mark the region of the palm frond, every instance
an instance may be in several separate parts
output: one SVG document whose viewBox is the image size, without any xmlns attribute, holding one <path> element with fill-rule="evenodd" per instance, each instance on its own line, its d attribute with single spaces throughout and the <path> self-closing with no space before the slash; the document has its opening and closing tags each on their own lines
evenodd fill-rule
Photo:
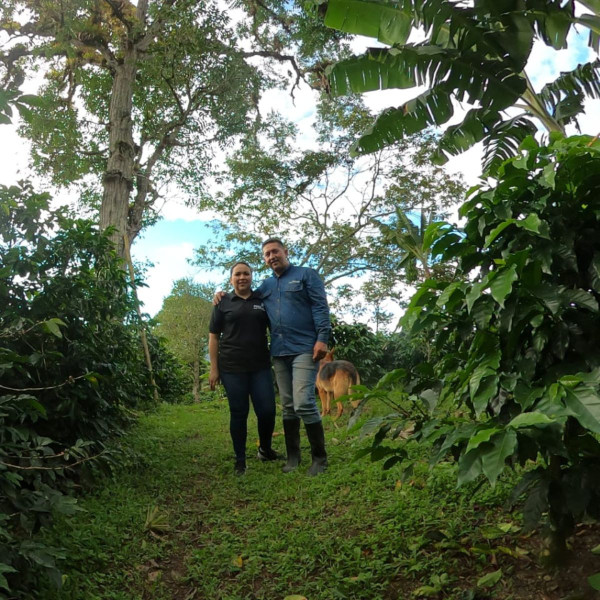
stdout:
<svg viewBox="0 0 600 600">
<path fill-rule="evenodd" d="M 483 139 L 484 149 L 483 166 L 484 172 L 492 176 L 496 174 L 501 164 L 509 158 L 515 156 L 520 145 L 526 137 L 534 135 L 537 131 L 535 124 L 530 118 L 522 116 L 518 116 L 506 121 L 499 122 L 496 126 L 491 128 L 489 132 Z"/>
<path fill-rule="evenodd" d="M 588 97 L 596 99 L 600 98 L 600 60 L 598 59 L 592 62 L 578 65 L 573 71 L 563 72 L 552 82 L 546 85 L 538 94 L 549 113 L 553 115 L 555 119 L 564 125 L 573 121 L 575 116 L 583 110 L 583 98 Z"/>
<path fill-rule="evenodd" d="M 369 129 L 359 139 L 352 147 L 351 154 L 356 155 L 370 153 L 392 144 L 403 137 L 420 131 L 432 125 L 441 125 L 452 117 L 454 110 L 450 93 L 443 89 L 437 88 L 426 91 L 399 108 L 390 108 L 383 111 Z"/>
<path fill-rule="evenodd" d="M 325 25 L 329 27 L 353 34 L 357 34 L 378 39 L 380 42 L 392 45 L 397 43 L 404 44 L 407 40 L 413 26 L 413 15 L 407 2 L 381 2 L 374 0 L 367 1 L 363 0 L 330 0 L 327 5 L 327 12 L 325 18 Z"/>
</svg>

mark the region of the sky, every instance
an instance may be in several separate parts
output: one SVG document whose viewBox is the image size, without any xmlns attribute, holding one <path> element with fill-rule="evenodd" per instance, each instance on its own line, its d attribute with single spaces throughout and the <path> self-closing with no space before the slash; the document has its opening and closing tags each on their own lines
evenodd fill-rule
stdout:
<svg viewBox="0 0 600 600">
<path fill-rule="evenodd" d="M 174 200 L 165 203 L 162 213 L 162 220 L 146 230 L 133 243 L 132 254 L 135 261 L 144 265 L 146 286 L 138 291 L 145 312 L 153 317 L 161 308 L 163 299 L 169 294 L 174 281 L 184 277 L 188 277 L 199 283 L 216 283 L 223 280 L 223 272 L 203 272 L 189 262 L 194 257 L 194 249 L 209 239 L 211 232 L 206 223 L 213 215 L 199 213 L 194 209 L 187 207 L 180 201 Z M 584 39 L 572 38 L 568 50 L 556 52 L 540 43 L 534 48 L 527 71 L 536 89 L 553 80 L 560 71 L 572 68 L 578 63 L 588 60 L 589 52 Z M 305 144 L 309 146 L 313 140 L 312 125 L 315 113 L 315 94 L 305 85 L 293 103 L 288 93 L 281 90 L 272 90 L 261 100 L 261 111 L 265 113 L 273 107 L 296 122 Z M 28 145 L 17 135 L 15 127 L 0 125 L 0 183 L 8 185 L 28 176 Z M 446 166 L 448 172 L 460 172 L 468 185 L 476 184 L 481 168 L 481 149 L 476 147 L 458 157 L 452 158 Z M 377 112 L 389 106 L 398 106 L 417 94 L 413 90 L 388 90 L 364 94 L 368 107 Z M 591 101 L 586 107 L 586 113 L 580 121 L 582 133 L 594 135 L 600 132 L 600 101 Z M 364 39 L 357 42 L 357 47 L 365 45 Z M 395 313 L 395 306 L 385 307 Z M 368 39 L 367 44 L 373 45 L 373 41 Z"/>
</svg>

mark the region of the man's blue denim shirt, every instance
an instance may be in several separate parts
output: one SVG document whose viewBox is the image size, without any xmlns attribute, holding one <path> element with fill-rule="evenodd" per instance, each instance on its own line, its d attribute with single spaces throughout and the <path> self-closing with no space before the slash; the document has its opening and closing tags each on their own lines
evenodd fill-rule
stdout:
<svg viewBox="0 0 600 600">
<path fill-rule="evenodd" d="M 273 275 L 265 280 L 256 291 L 261 296 L 270 321 L 271 339 L 271 356 L 287 356 L 313 352 L 313 348 L 316 341 L 328 343 L 331 331 L 331 326 L 327 301 L 323 282 L 314 269 L 291 265 L 279 276 Z"/>
</svg>

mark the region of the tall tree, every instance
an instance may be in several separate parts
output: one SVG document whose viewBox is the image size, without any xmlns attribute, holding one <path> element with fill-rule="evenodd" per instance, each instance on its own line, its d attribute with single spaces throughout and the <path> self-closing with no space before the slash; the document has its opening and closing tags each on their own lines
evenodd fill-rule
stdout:
<svg viewBox="0 0 600 600">
<path fill-rule="evenodd" d="M 185 364 L 189 365 L 193 374 L 193 396 L 195 401 L 199 401 L 200 377 L 200 370 L 201 364 L 207 353 L 208 327 L 212 310 L 211 300 L 213 295 L 212 289 L 204 285 L 195 283 L 188 279 L 180 279 L 174 283 L 171 293 L 163 302 L 163 307 L 156 317 L 158 324 L 155 329 L 156 334 L 165 338 L 168 348 Z"/>
<path fill-rule="evenodd" d="M 211 159 L 215 152 L 252 127 L 251 120 L 264 79 L 246 60 L 231 26 L 230 19 L 215 0 L 168 0 L 161 2 L 118 0 L 64 0 L 59 3 L 31 0 L 7 0 L 0 10 L 0 25 L 9 37 L 7 51 L 2 54 L 4 84 L 12 88 L 39 67 L 46 75 L 35 107 L 28 111 L 22 132 L 33 141 L 33 166 L 50 175 L 54 183 L 64 185 L 80 182 L 83 195 L 99 206 L 101 227 L 115 226 L 114 241 L 123 249 L 123 233 L 133 240 L 151 214 L 162 187 L 175 180 L 194 194 L 203 194 L 208 176 Z"/>
<path fill-rule="evenodd" d="M 600 98 L 600 61 L 596 59 L 561 74 L 539 92 L 535 91 L 525 70 L 534 42 L 538 40 L 558 50 L 566 48 L 569 33 L 576 27 L 589 29 L 589 46 L 598 53 L 600 29 L 600 8 L 596 0 L 586 0 L 576 3 L 572 0 L 476 0 L 470 3 L 453 2 L 446 0 L 381 2 L 377 0 L 315 0 L 313 4 L 325 9 L 325 24 L 345 32 L 377 38 L 385 47 L 371 48 L 363 55 L 339 62 L 328 69 L 329 87 L 335 94 L 360 93 L 370 90 L 427 87 L 401 106 L 384 110 L 370 128 L 364 132 L 355 145 L 355 152 L 372 152 L 426 127 L 443 125 L 453 117 L 456 104 L 465 102 L 472 107 L 458 124 L 448 127 L 440 141 L 438 159 L 443 162 L 449 155 L 458 154 L 483 139 L 485 152 L 484 167 L 492 173 L 504 159 L 512 155 L 520 142 L 540 125 L 547 130 L 561 132 L 583 112 L 585 98 Z M 409 35 L 417 30 L 424 34 L 421 42 L 409 42 Z M 579 15 L 577 5 L 591 12 Z"/>
</svg>

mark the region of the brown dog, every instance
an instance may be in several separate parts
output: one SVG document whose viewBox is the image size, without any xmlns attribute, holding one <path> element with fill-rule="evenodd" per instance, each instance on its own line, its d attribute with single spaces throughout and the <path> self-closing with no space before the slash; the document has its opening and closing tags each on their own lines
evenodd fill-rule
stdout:
<svg viewBox="0 0 600 600">
<path fill-rule="evenodd" d="M 342 402 L 337 400 L 342 396 L 351 393 L 352 386 L 360 384 L 360 377 L 354 365 L 348 361 L 342 360 L 333 360 L 334 351 L 330 350 L 320 362 L 319 370 L 316 381 L 316 385 L 322 405 L 322 416 L 330 414 L 332 400 L 337 401 L 337 413 L 336 418 L 339 418 L 343 412 Z M 354 409 L 358 406 L 359 401 L 352 401 L 351 403 Z"/>
</svg>

